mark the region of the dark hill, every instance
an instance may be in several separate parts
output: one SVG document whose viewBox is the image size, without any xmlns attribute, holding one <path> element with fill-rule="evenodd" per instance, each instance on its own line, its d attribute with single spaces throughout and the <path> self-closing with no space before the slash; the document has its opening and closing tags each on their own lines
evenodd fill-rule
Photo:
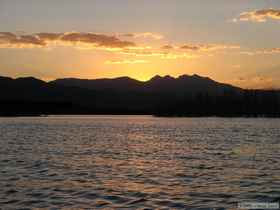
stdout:
<svg viewBox="0 0 280 210">
<path fill-rule="evenodd" d="M 60 79 L 49 82 L 45 82 L 32 77 L 14 79 L 6 77 L 0 77 L 0 115 L 10 116 L 17 115 L 65 114 L 151 114 L 161 116 L 269 116 L 278 117 L 280 112 L 279 107 L 279 91 L 251 90 L 246 90 L 226 84 L 217 82 L 209 78 L 196 75 L 183 75 L 177 78 L 169 76 L 156 76 L 146 82 L 142 82 L 126 77 L 122 77 L 114 79 L 93 79 L 93 80 L 69 78 L 65 79 Z"/>
<path fill-rule="evenodd" d="M 91 79 L 93 80 L 85 79 L 78 79 L 72 78 L 58 79 L 51 82 L 49 83 L 52 84 L 69 87 L 75 87 L 84 88 L 92 90 L 120 90 L 135 89 L 139 88 L 142 84 L 142 82 L 132 79 L 128 77 L 118 77 L 120 78 L 110 79 Z"/>
</svg>

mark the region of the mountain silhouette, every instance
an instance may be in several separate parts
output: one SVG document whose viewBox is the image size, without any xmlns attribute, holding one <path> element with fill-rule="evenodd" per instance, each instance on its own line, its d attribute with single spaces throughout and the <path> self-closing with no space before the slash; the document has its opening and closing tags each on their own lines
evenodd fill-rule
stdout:
<svg viewBox="0 0 280 210">
<path fill-rule="evenodd" d="M 172 91 L 187 93 L 208 92 L 214 94 L 218 94 L 226 90 L 238 91 L 239 92 L 243 89 L 226 84 L 219 83 L 206 77 L 202 77 L 197 75 L 187 76 L 189 75 L 183 75 L 177 78 L 172 77 L 168 75 L 163 77 L 157 75 L 146 82 L 142 82 L 132 79 L 128 77 L 121 77 L 113 79 L 92 79 L 94 80 L 80 79 L 68 78 L 55 80 L 49 83 L 69 87 L 75 87 L 84 88 L 92 90 L 106 90 L 123 91 L 132 90 L 136 91 L 157 92 L 164 92 L 162 91 L 174 92 Z"/>
<path fill-rule="evenodd" d="M 203 77 L 198 75 L 183 75 L 176 78 L 167 75 L 163 77 L 158 75 L 145 82 L 138 81 L 127 77 L 121 77 L 113 79 L 87 79 L 65 78 L 47 82 L 31 77 L 13 79 L 8 77 L 0 77 L 0 115 L 5 116 L 37 115 L 60 114 L 151 114 L 159 116 L 265 116 L 278 117 L 280 112 L 279 107 L 280 102 L 279 91 L 257 90 L 247 90 L 227 84 L 217 82 L 207 77 Z"/>
</svg>

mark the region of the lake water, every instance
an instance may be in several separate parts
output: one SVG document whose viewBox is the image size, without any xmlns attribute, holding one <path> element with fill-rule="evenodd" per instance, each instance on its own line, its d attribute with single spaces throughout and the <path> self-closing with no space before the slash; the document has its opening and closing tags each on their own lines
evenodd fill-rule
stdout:
<svg viewBox="0 0 280 210">
<path fill-rule="evenodd" d="M 52 116 L 33 118 L 0 118 L 0 209 L 88 209 L 208 209 L 212 208 L 231 209 L 237 209 L 237 203 L 242 201 L 267 202 L 279 201 L 280 197 L 280 119 L 205 118 L 156 118 L 149 116 Z"/>
</svg>

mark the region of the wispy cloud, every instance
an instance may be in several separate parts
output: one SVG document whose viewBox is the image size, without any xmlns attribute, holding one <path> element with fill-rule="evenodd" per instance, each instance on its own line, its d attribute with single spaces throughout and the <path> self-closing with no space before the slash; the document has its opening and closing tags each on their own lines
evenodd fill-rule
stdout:
<svg viewBox="0 0 280 210">
<path fill-rule="evenodd" d="M 280 54 L 280 48 L 272 48 L 270 49 L 264 49 L 253 51 L 245 51 L 239 52 L 242 54 L 251 56 L 258 55 L 264 55 L 268 54 L 266 55 Z"/>
<path fill-rule="evenodd" d="M 121 51 L 122 54 L 132 55 L 138 57 L 157 57 L 161 59 L 183 59 L 181 58 L 190 59 L 194 59 L 199 58 L 204 54 L 200 54 L 204 52 L 209 52 L 221 50 L 233 50 L 240 49 L 240 46 L 236 45 L 211 44 L 192 44 L 176 45 L 172 45 L 168 44 L 162 46 L 158 48 L 140 49 L 126 49 Z"/>
<path fill-rule="evenodd" d="M 168 54 L 163 54 L 161 57 L 161 59 L 165 59 L 170 60 L 183 58 L 186 59 L 196 59 L 202 57 L 199 55 L 184 53 L 166 53 Z"/>
<path fill-rule="evenodd" d="M 176 50 L 180 50 L 198 52 L 205 52 L 223 50 L 233 50 L 242 48 L 238 45 L 232 45 L 214 44 L 195 44 L 187 43 L 189 44 L 184 44 L 180 46 L 166 45 L 164 45 L 160 48 L 163 50 L 167 51 Z"/>
<path fill-rule="evenodd" d="M 242 87 L 252 89 L 250 88 L 257 89 L 274 89 L 275 86 L 276 88 L 277 81 L 276 79 L 269 76 L 253 76 L 251 77 L 240 77 L 227 81 L 228 82 L 236 85 Z"/>
<path fill-rule="evenodd" d="M 180 47 L 180 49 L 194 51 L 212 51 L 221 50 L 236 49 L 240 49 L 240 46 L 236 45 L 231 45 L 215 44 L 185 44 Z"/>
<path fill-rule="evenodd" d="M 238 18 L 233 19 L 234 22 L 243 21 L 261 22 L 265 22 L 268 20 L 266 19 L 271 19 L 280 20 L 280 11 L 279 9 L 275 9 L 269 8 L 271 9 L 266 9 L 251 11 L 241 13 Z"/>
<path fill-rule="evenodd" d="M 120 53 L 122 54 L 129 55 L 137 57 L 155 57 L 161 59 L 167 60 L 180 59 L 184 58 L 185 59 L 195 59 L 201 57 L 201 56 L 190 52 L 176 51 L 168 51 L 162 50 L 162 48 L 158 49 L 154 49 L 142 50 L 134 50 L 130 49 L 124 50 Z"/>
<path fill-rule="evenodd" d="M 136 64 L 149 63 L 149 61 L 147 60 L 109 60 L 104 63 L 106 64 Z"/>
</svg>

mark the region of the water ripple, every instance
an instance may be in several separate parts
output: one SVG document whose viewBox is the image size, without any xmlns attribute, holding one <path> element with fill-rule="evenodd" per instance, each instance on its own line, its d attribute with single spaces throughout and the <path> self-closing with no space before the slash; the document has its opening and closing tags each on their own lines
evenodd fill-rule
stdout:
<svg viewBox="0 0 280 210">
<path fill-rule="evenodd" d="M 280 155 L 279 151 L 280 147 L 279 139 L 280 119 L 258 119 L 194 118 L 165 118 L 116 116 L 106 117 L 99 116 L 78 117 L 64 116 L 66 117 L 22 118 L 0 118 L 0 206 L 4 209 L 134 209 L 140 210 L 157 209 L 237 209 L 237 202 L 248 201 L 279 202 L 280 198 Z"/>
</svg>

